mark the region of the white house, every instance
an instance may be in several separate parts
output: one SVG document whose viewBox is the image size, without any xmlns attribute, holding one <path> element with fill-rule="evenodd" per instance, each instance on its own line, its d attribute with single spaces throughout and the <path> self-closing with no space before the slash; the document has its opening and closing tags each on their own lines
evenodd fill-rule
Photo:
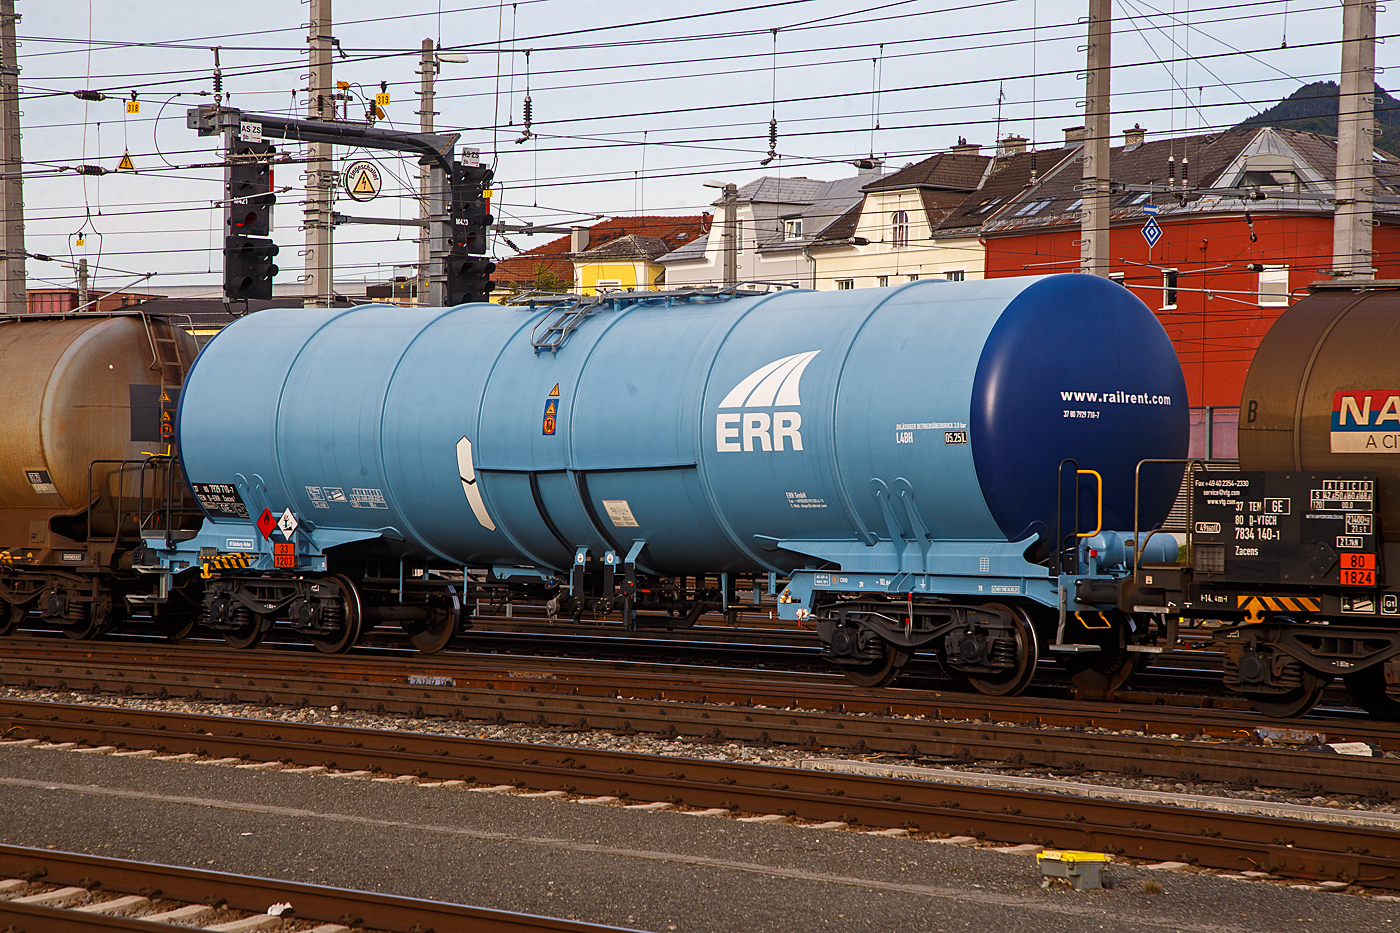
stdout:
<svg viewBox="0 0 1400 933">
<path fill-rule="evenodd" d="M 737 189 L 737 275 L 739 282 L 765 282 L 815 288 L 817 263 L 812 248 L 824 242 L 823 235 L 861 202 L 861 188 L 882 175 L 879 162 L 871 162 L 854 177 L 830 181 L 793 177 L 764 176 Z M 715 201 L 716 217 L 711 233 L 670 253 L 658 260 L 666 269 L 666 286 L 723 285 L 723 260 L 722 235 L 724 201 Z"/>
</svg>

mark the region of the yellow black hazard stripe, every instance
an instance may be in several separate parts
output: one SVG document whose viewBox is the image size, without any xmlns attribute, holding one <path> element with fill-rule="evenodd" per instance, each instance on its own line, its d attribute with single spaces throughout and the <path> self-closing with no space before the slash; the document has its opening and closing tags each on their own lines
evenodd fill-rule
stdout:
<svg viewBox="0 0 1400 933">
<path fill-rule="evenodd" d="M 247 569 L 250 565 L 253 555 L 247 553 L 233 552 L 210 557 L 201 557 L 202 573 L 204 577 L 208 578 L 212 570 L 232 570 Z"/>
<path fill-rule="evenodd" d="M 1321 600 L 1315 597 L 1295 596 L 1271 596 L 1237 595 L 1237 608 L 1246 611 L 1246 622 L 1262 622 L 1266 611 L 1301 613 L 1321 611 Z"/>
</svg>

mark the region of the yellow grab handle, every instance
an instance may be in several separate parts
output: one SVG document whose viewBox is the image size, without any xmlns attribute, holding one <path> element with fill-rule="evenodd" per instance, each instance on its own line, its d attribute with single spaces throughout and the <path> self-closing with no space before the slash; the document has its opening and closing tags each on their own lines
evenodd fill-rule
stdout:
<svg viewBox="0 0 1400 933">
<path fill-rule="evenodd" d="M 1096 536 L 1102 531 L 1103 517 L 1103 480 L 1101 474 L 1094 470 L 1075 470 L 1078 475 L 1093 475 L 1097 481 L 1097 518 L 1096 527 L 1093 532 L 1076 534 L 1080 538 L 1084 538 Z"/>
</svg>

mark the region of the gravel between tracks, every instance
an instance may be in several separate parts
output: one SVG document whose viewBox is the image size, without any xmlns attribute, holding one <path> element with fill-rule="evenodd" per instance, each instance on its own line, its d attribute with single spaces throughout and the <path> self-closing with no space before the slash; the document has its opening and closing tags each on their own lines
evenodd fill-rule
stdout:
<svg viewBox="0 0 1400 933">
<path fill-rule="evenodd" d="M 503 793 L 480 793 L 22 748 L 0 748 L 0 841 L 309 881 L 680 933 L 785 933 L 794 929 L 926 933 L 995 929 L 1002 933 L 1300 933 L 1313 929 L 1391 930 L 1400 923 L 1395 899 L 1342 896 L 1202 872 L 1181 874 L 1114 864 L 1109 889 L 1092 893 L 1043 888 L 1033 857 L 902 838 L 636 811 Z"/>
<path fill-rule="evenodd" d="M 525 743 L 603 749 L 667 756 L 797 767 L 802 760 L 831 753 L 805 747 L 783 746 L 757 747 L 751 745 L 666 738 L 645 734 L 624 734 L 418 716 L 320 708 L 298 708 L 207 700 L 159 699 L 77 691 L 0 687 L 0 696 L 30 700 L 85 704 L 134 709 L 193 712 L 211 715 L 421 733 L 449 735 Z M 1048 768 L 1012 768 L 873 755 L 857 756 L 869 760 L 1000 775 L 1064 778 L 1079 783 L 1134 790 L 1203 795 L 1238 800 L 1288 803 L 1374 813 L 1400 814 L 1400 801 L 1367 799 L 1349 795 L 1290 793 L 1262 788 L 1241 788 L 1215 783 L 1189 783 L 1126 777 L 1120 774 L 1088 771 L 1070 776 Z M 1106 729 L 1086 729 L 1085 734 L 1115 734 Z M 1045 731 L 1065 731 L 1051 726 Z M 1117 734 L 1143 735 L 1132 731 Z M 1394 751 L 1386 757 L 1400 758 Z M 998 724 L 980 723 L 987 728 Z"/>
</svg>

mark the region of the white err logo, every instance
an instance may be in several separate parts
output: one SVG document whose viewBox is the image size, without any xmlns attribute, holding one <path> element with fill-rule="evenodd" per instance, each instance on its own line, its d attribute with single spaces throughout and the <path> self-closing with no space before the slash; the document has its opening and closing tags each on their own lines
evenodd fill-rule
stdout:
<svg viewBox="0 0 1400 933">
<path fill-rule="evenodd" d="M 782 451 L 789 442 L 792 450 L 801 451 L 803 447 L 800 433 L 801 417 L 797 411 L 745 412 L 717 414 L 716 428 L 718 452 L 763 451 Z M 758 369 L 735 386 L 719 404 L 719 408 L 794 408 L 800 405 L 799 384 L 805 368 L 820 351 L 808 351 L 777 360 Z"/>
</svg>

